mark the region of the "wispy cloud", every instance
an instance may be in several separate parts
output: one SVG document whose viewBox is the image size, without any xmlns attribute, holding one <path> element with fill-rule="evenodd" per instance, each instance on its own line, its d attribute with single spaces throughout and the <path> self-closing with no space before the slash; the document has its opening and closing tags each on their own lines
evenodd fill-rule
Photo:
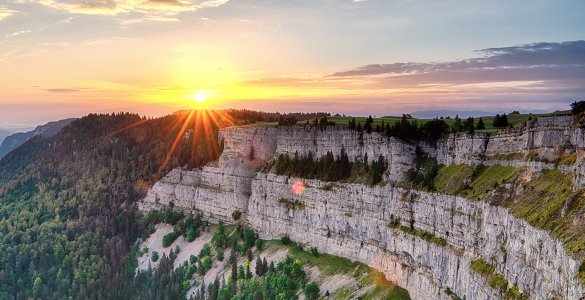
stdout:
<svg viewBox="0 0 585 300">
<path fill-rule="evenodd" d="M 456 73 L 462 73 L 466 76 L 485 73 L 497 73 L 501 74 L 508 73 L 520 73 L 524 70 L 530 70 L 530 74 L 546 73 L 547 70 L 560 69 L 585 69 L 585 41 L 573 41 L 560 43 L 538 43 L 509 47 L 481 49 L 476 52 L 483 56 L 458 61 L 434 63 L 418 63 L 414 62 L 385 64 L 373 64 L 347 71 L 337 72 L 330 75 L 334 77 L 383 75 L 388 76 L 407 76 L 428 78 L 428 74 L 446 75 Z"/>
<path fill-rule="evenodd" d="M 19 31 L 18 31 L 8 34 L 5 35 L 6 38 L 11 38 L 21 35 L 25 34 L 30 33 L 33 31 L 31 30 L 21 30 Z"/>
<path fill-rule="evenodd" d="M 64 10 L 73 13 L 80 14 L 103 15 L 115 15 L 129 13 L 139 13 L 145 15 L 159 15 L 164 14 L 171 15 L 182 12 L 190 11 L 194 11 L 205 8 L 218 7 L 226 4 L 230 0 L 136 0 L 99 0 L 77 1 L 49 0 L 34 0 L 38 3 L 55 9 Z"/>
<path fill-rule="evenodd" d="M 76 17 L 67 17 L 69 18 L 62 19 L 55 22 L 54 24 L 71 24 L 72 22 L 75 18 Z"/>
<path fill-rule="evenodd" d="M 17 13 L 17 11 L 9 9 L 3 6 L 0 6 L 0 21 L 9 17 Z"/>
<path fill-rule="evenodd" d="M 80 89 L 66 88 L 50 88 L 45 90 L 52 93 L 71 93 L 78 92 L 82 91 Z"/>
<path fill-rule="evenodd" d="M 155 16 L 145 16 L 138 18 L 121 20 L 120 23 L 122 26 L 126 26 L 148 22 L 177 22 L 180 20 L 179 19 L 175 17 Z"/>
<path fill-rule="evenodd" d="M 135 39 L 123 37 L 110 37 L 112 38 L 108 38 L 92 40 L 85 42 L 85 45 L 88 46 L 94 45 L 98 45 L 115 42 L 126 41 L 131 41 Z"/>
</svg>

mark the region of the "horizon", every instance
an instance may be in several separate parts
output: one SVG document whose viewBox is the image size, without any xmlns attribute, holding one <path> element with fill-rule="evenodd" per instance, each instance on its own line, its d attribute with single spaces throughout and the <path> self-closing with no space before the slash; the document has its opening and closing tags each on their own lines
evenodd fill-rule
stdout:
<svg viewBox="0 0 585 300">
<path fill-rule="evenodd" d="M 0 128 L 28 128 L 56 120 L 96 113 L 126 111 L 154 117 L 183 109 L 204 108 L 241 108 L 273 112 L 322 111 L 356 116 L 389 115 L 437 110 L 498 112 L 566 110 L 571 102 L 585 98 L 585 34 L 580 30 L 585 24 L 580 12 L 585 11 L 585 3 L 581 1 L 535 1 L 474 3 L 458 0 L 436 3 L 416 1 L 299 1 L 280 3 L 258 0 L 245 2 L 225 0 L 181 1 L 94 1 L 86 2 L 51 0 L 47 1 L 10 1 L 0 5 L 0 68 L 9 71 L 0 73 Z"/>
<path fill-rule="evenodd" d="M 563 111 L 570 111 L 569 107 L 568 109 L 546 110 L 513 110 L 509 111 L 499 110 L 490 111 L 474 110 L 425 110 L 409 112 L 403 112 L 395 114 L 379 114 L 369 113 L 357 115 L 353 115 L 326 111 L 291 111 L 287 112 L 273 111 L 251 110 L 266 113 L 280 113 L 284 114 L 291 113 L 328 113 L 331 117 L 339 116 L 361 118 L 366 118 L 370 116 L 374 118 L 395 118 L 407 115 L 414 119 L 432 119 L 453 118 L 458 117 L 463 119 L 470 118 L 477 118 L 494 116 L 498 114 L 510 114 L 516 111 L 523 115 L 539 115 L 553 113 Z M 5 134 L 11 135 L 30 131 L 39 126 L 47 125 L 48 123 L 60 121 L 67 119 L 79 119 L 95 113 L 93 112 L 81 115 L 68 117 L 61 119 L 52 119 L 47 121 L 43 121 L 27 126 L 3 126 L 0 123 L 0 143 L 2 142 Z M 162 113 L 158 115 L 147 115 L 129 111 L 119 111 L 101 112 L 96 114 L 126 113 L 136 114 L 141 117 L 152 118 L 158 118 L 174 114 L 191 110 L 199 110 L 197 109 L 180 109 L 167 113 Z M 204 111 L 221 111 L 233 108 L 223 108 L 221 109 L 201 109 Z"/>
</svg>

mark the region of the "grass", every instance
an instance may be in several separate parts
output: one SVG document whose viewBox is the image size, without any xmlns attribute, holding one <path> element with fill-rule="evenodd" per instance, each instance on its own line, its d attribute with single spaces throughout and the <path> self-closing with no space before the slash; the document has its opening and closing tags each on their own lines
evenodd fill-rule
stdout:
<svg viewBox="0 0 585 300">
<path fill-rule="evenodd" d="M 514 167 L 502 166 L 475 166 L 460 164 L 458 165 L 452 165 L 441 168 L 438 172 L 435 182 L 435 189 L 442 193 L 452 195 L 460 195 L 472 199 L 481 200 L 486 197 L 487 193 L 495 189 L 503 183 L 507 182 L 523 169 Z"/>
<path fill-rule="evenodd" d="M 447 245 L 447 241 L 444 239 L 433 235 L 432 233 L 416 229 L 417 228 L 411 228 L 404 226 L 400 226 L 399 229 L 404 232 L 410 234 L 414 235 L 428 242 L 434 243 L 440 246 L 446 247 L 445 246 Z M 389 223 L 388 226 L 391 227 L 392 223 Z"/>
<path fill-rule="evenodd" d="M 559 164 L 564 165 L 571 165 L 575 164 L 577 158 L 576 153 L 571 153 L 573 154 L 567 155 L 563 157 L 559 160 Z"/>
<path fill-rule="evenodd" d="M 506 182 L 520 171 L 522 169 L 518 168 L 505 166 L 478 166 L 474 171 L 473 177 L 470 179 L 474 180 L 469 184 L 469 188 L 465 194 L 463 195 L 472 199 L 483 199 L 487 193 L 501 184 Z"/>
<path fill-rule="evenodd" d="M 300 209 L 304 209 L 305 207 L 305 205 L 303 201 L 286 198 L 280 198 L 278 202 L 285 206 L 289 209 L 295 210 Z"/>
<path fill-rule="evenodd" d="M 562 111 L 549 114 L 507 114 L 509 123 L 513 125 L 513 127 L 518 127 L 527 122 L 531 118 L 536 118 L 542 116 L 557 115 L 568 114 L 568 111 Z M 357 123 L 365 124 L 367 117 L 333 116 L 328 118 L 329 121 L 333 121 L 338 125 L 348 125 L 350 119 L 355 118 Z M 486 126 L 485 130 L 478 130 L 478 132 L 496 132 L 505 128 L 493 128 L 493 121 L 495 116 L 484 116 L 482 118 Z M 374 122 L 373 126 L 380 124 L 384 121 L 384 123 L 392 125 L 402 119 L 399 115 L 395 117 L 381 117 L 373 118 Z M 409 121 L 416 120 L 421 125 L 433 119 L 421 119 L 413 118 Z M 455 123 L 455 119 L 443 119 L 450 127 Z M 476 124 L 480 118 L 476 116 L 475 120 Z"/>
<path fill-rule="evenodd" d="M 523 293 L 522 294 L 516 285 L 508 289 L 509 284 L 507 278 L 502 274 L 496 271 L 494 266 L 493 266 L 487 262 L 482 258 L 478 258 L 471 261 L 470 268 L 475 272 L 485 277 L 489 286 L 495 289 L 497 289 L 506 294 L 506 299 L 528 299 Z"/>
<path fill-rule="evenodd" d="M 435 178 L 435 188 L 438 192 L 446 194 L 453 195 L 457 194 L 466 188 L 466 180 L 470 179 L 473 175 L 474 171 L 476 167 L 470 165 L 460 164 L 454 164 L 446 166 L 440 168 L 436 177 Z"/>
</svg>

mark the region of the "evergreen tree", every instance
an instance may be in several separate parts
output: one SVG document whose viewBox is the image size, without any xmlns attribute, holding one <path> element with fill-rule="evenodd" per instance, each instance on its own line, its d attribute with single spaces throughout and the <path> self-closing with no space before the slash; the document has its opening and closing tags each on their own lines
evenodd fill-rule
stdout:
<svg viewBox="0 0 585 300">
<path fill-rule="evenodd" d="M 476 127 L 476 129 L 481 130 L 485 129 L 485 125 L 483 120 L 480 116 L 478 123 Z"/>
<path fill-rule="evenodd" d="M 474 122 L 474 118 L 473 117 L 469 117 L 466 121 L 464 127 L 466 131 L 470 134 L 473 134 L 475 130 Z"/>
<path fill-rule="evenodd" d="M 259 256 L 258 256 L 256 260 L 255 268 L 255 272 L 257 276 L 262 276 L 264 275 L 263 270 L 262 261 Z"/>
</svg>

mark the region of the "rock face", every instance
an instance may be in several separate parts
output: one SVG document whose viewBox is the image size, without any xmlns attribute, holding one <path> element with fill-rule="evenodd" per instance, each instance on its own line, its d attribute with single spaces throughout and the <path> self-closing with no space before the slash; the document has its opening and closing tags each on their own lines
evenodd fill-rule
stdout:
<svg viewBox="0 0 585 300">
<path fill-rule="evenodd" d="M 278 133 L 278 137 L 275 155 L 286 154 L 293 156 L 296 152 L 300 155 L 311 153 L 316 157 L 321 157 L 330 152 L 338 156 L 343 148 L 346 152 L 350 161 L 363 161 L 366 156 L 370 162 L 376 159 L 381 155 L 385 157 L 389 164 L 388 173 L 389 179 L 393 181 L 402 180 L 407 170 L 413 166 L 413 162 L 415 158 L 415 151 L 416 147 L 400 142 L 394 138 L 388 138 L 376 133 L 367 134 L 345 129 L 326 130 L 322 131 L 312 127 L 283 127 L 275 129 Z"/>
<path fill-rule="evenodd" d="M 140 210 L 161 209 L 169 207 L 191 213 L 199 213 L 209 220 L 231 222 L 234 210 L 242 212 L 242 221 L 246 222 L 264 238 L 277 238 L 286 235 L 308 247 L 317 247 L 320 251 L 360 261 L 382 271 L 388 279 L 408 289 L 413 299 L 451 299 L 450 293 L 469 299 L 504 299 L 504 294 L 488 285 L 488 279 L 470 269 L 472 259 L 482 258 L 496 267 L 497 272 L 504 275 L 510 286 L 515 285 L 532 299 L 578 299 L 585 296 L 585 290 L 576 277 L 579 263 L 568 255 L 559 241 L 552 239 L 547 232 L 532 227 L 526 222 L 513 216 L 503 208 L 454 196 L 405 189 L 395 186 L 415 160 L 415 147 L 374 134 L 365 134 L 339 129 L 322 131 L 298 126 L 282 128 L 235 127 L 222 130 L 220 137 L 224 142 L 224 151 L 218 163 L 193 171 L 175 169 L 154 185 L 140 205 Z M 581 175 L 584 146 L 582 129 L 573 128 L 572 119 L 555 117 L 548 120 L 537 121 L 521 130 L 489 135 L 453 135 L 436 146 L 418 145 L 426 152 L 444 164 L 457 163 L 515 164 L 536 169 L 558 167 L 554 163 L 531 160 L 503 160 L 489 157 L 509 153 L 537 153 L 539 158 L 552 158 L 563 155 L 563 151 L 577 152 L 576 163 L 565 167 L 564 171 Z M 374 187 L 358 184 L 327 183 L 316 180 L 296 179 L 256 170 L 270 165 L 269 161 L 281 154 L 305 154 L 311 151 L 317 158 L 329 151 L 338 156 L 343 147 L 351 160 L 362 160 L 365 155 L 372 159 L 382 154 L 389 162 L 387 185 Z M 304 191 L 291 189 L 303 181 Z M 425 232 L 425 239 L 418 236 Z"/>
<path fill-rule="evenodd" d="M 161 210 L 172 208 L 188 213 L 201 213 L 203 217 L 212 220 L 229 222 L 233 221 L 231 214 L 235 211 L 246 212 L 250 193 L 252 172 L 242 168 L 235 168 L 225 169 L 214 167 L 204 167 L 203 170 L 187 171 L 179 169 L 175 169 L 154 185 L 145 198 L 139 205 L 140 210 L 147 211 L 153 209 Z"/>
<path fill-rule="evenodd" d="M 452 134 L 445 140 L 439 141 L 436 148 L 428 147 L 422 147 L 423 151 L 436 158 L 442 164 L 468 164 L 503 165 L 529 168 L 537 170 L 557 168 L 564 172 L 573 172 L 576 187 L 582 187 L 585 183 L 585 152 L 584 129 L 574 125 L 574 116 L 552 116 L 550 117 L 543 117 L 530 121 L 524 126 L 491 134 L 479 133 L 472 135 L 464 133 Z M 559 164 L 560 159 L 575 154 L 575 159 L 564 164 Z"/>
<path fill-rule="evenodd" d="M 559 296 L 565 299 L 577 299 L 584 293 L 575 276 L 579 265 L 566 254 L 561 243 L 554 240 L 544 231 L 533 228 L 528 223 L 513 216 L 504 209 L 481 202 L 471 202 L 463 198 L 391 187 L 367 187 L 355 184 L 336 185 L 332 188 L 323 188 L 328 184 L 314 180 L 304 180 L 307 187 L 302 195 L 292 194 L 290 186 L 295 179 L 269 174 L 258 174 L 252 183 L 252 191 L 248 211 L 248 223 L 265 238 L 278 238 L 286 234 L 296 241 L 315 247 L 324 252 L 357 260 L 377 268 L 398 284 L 408 289 L 414 299 L 450 299 L 443 293 L 446 287 L 461 297 L 469 299 L 497 299 L 502 297 L 498 291 L 489 287 L 486 279 L 471 270 L 469 266 L 472 259 L 480 257 L 494 264 L 499 272 L 505 275 L 511 284 L 516 285 L 525 293 L 537 299 Z M 397 228 L 388 228 L 390 219 L 400 219 L 401 225 L 409 227 L 412 222 L 414 228 L 447 240 L 447 247 L 431 243 Z M 303 204 L 292 207 L 286 204 L 295 201 Z"/>
</svg>

